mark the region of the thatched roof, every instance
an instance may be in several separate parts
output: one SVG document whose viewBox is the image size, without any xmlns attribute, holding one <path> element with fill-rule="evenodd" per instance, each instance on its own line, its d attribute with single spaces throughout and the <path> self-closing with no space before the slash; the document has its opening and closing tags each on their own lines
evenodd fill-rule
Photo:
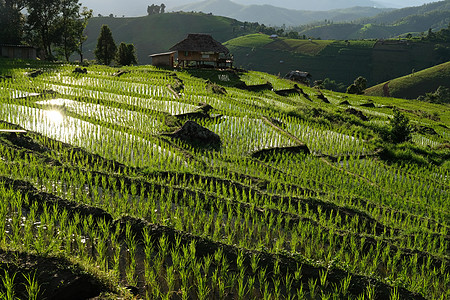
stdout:
<svg viewBox="0 0 450 300">
<path fill-rule="evenodd" d="M 213 39 L 211 35 L 205 34 L 189 34 L 188 37 L 171 48 L 169 49 L 172 51 L 180 51 L 203 52 L 214 52 L 228 54 L 229 50 L 219 42 Z"/>
<path fill-rule="evenodd" d="M 166 56 L 172 55 L 173 54 L 177 52 L 175 51 L 170 51 L 172 52 L 159 53 L 153 54 L 148 56 L 151 57 Z"/>
</svg>

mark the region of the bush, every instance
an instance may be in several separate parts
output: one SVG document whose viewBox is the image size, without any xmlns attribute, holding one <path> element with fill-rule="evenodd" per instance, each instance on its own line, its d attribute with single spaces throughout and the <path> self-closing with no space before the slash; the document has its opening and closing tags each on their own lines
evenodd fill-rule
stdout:
<svg viewBox="0 0 450 300">
<path fill-rule="evenodd" d="M 350 94 L 363 94 L 363 93 L 367 86 L 367 81 L 365 77 L 360 76 L 356 79 L 355 79 L 354 83 L 347 88 L 347 93 Z"/>
<path fill-rule="evenodd" d="M 355 84 L 350 85 L 347 89 L 346 92 L 346 93 L 351 94 L 358 94 L 359 91 Z"/>
<path fill-rule="evenodd" d="M 427 92 L 425 96 L 419 96 L 416 100 L 423 101 L 424 101 L 432 103 L 439 103 L 441 104 L 450 103 L 450 89 L 446 87 L 442 86 L 439 86 L 436 91 L 432 93 L 428 93 Z"/>
<path fill-rule="evenodd" d="M 391 142 L 396 143 L 400 143 L 410 141 L 412 137 L 411 135 L 412 133 L 412 129 L 410 125 L 409 124 L 409 118 L 404 115 L 397 109 L 394 109 L 394 116 L 390 121 L 389 125 L 390 123 L 391 128 L 389 134 L 390 132 L 390 138 Z"/>
</svg>

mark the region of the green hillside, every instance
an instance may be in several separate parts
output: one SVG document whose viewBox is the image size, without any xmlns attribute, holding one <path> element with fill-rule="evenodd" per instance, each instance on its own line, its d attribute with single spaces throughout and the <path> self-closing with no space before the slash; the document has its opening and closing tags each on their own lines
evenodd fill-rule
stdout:
<svg viewBox="0 0 450 300">
<path fill-rule="evenodd" d="M 450 106 L 402 99 L 343 94 L 301 86 L 294 88 L 294 83 L 263 72 L 205 70 L 168 70 L 145 66 L 123 68 L 120 77 L 116 68 L 89 65 L 85 74 L 74 73 L 75 66 L 41 61 L 15 61 L 0 58 L 0 298 L 25 299 L 309 299 L 399 299 L 404 300 L 449 299 L 450 246 Z M 273 87 L 252 91 L 233 85 L 232 81 L 244 81 L 249 87 L 270 81 Z"/>
<path fill-rule="evenodd" d="M 430 13 L 434 13 L 438 11 L 446 11 L 450 10 L 450 0 L 445 0 L 441 1 L 432 2 L 419 6 L 411 7 L 407 7 L 400 9 L 395 10 L 381 13 L 373 17 L 365 18 L 361 19 L 361 23 L 366 24 L 372 23 L 379 24 L 392 24 L 399 23 L 406 18 L 409 18 L 415 16 L 424 16 Z"/>
<path fill-rule="evenodd" d="M 416 99 L 417 97 L 436 90 L 440 86 L 445 86 L 450 88 L 450 62 L 449 62 L 433 67 L 398 78 L 393 79 L 389 81 L 367 89 L 364 94 L 371 96 L 385 96 L 389 95 L 397 98 Z"/>
<path fill-rule="evenodd" d="M 302 40 L 282 38 L 271 39 L 267 36 L 259 34 L 254 34 L 231 40 L 225 43 L 234 56 L 236 65 L 248 69 L 283 75 L 292 70 L 300 70 L 310 72 L 314 80 L 321 80 L 327 78 L 349 85 L 359 76 L 365 77 L 370 85 L 375 85 L 382 82 L 411 73 L 413 69 L 417 71 L 433 66 L 442 62 L 441 58 L 435 50 L 436 44 L 431 42 L 413 41 L 387 41 L 365 40 L 360 41 Z M 449 43 L 439 43 L 448 47 Z"/>
<path fill-rule="evenodd" d="M 105 24 L 109 26 L 112 32 L 116 43 L 124 42 L 129 43 L 134 43 L 137 51 L 139 64 L 151 64 L 151 59 L 147 56 L 155 53 L 168 51 L 169 48 L 185 38 L 188 33 L 206 33 L 210 34 L 217 40 L 223 42 L 238 36 L 250 32 L 243 29 L 243 23 L 237 21 L 229 18 L 197 13 L 167 13 L 142 17 L 128 18 L 97 17 L 90 20 L 87 27 L 86 32 L 88 38 L 84 46 L 85 53 L 87 58 L 94 59 L 93 50 L 95 49 L 101 26 Z"/>
</svg>

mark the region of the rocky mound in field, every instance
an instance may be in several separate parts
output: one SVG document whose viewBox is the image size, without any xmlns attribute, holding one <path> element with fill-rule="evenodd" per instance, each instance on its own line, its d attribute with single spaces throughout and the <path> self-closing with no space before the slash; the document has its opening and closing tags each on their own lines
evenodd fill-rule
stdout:
<svg viewBox="0 0 450 300">
<path fill-rule="evenodd" d="M 269 82 L 268 81 L 264 84 L 248 85 L 244 82 L 241 83 L 235 86 L 235 87 L 240 89 L 249 91 L 254 92 L 259 92 L 267 90 L 273 90 L 273 85 Z"/>
<path fill-rule="evenodd" d="M 78 67 L 77 68 L 76 67 L 72 73 L 79 74 L 87 74 L 88 72 L 86 68 L 82 68 Z"/>
<path fill-rule="evenodd" d="M 353 115 L 359 118 L 363 121 L 367 121 L 368 119 L 368 117 L 364 115 L 364 113 L 360 111 L 353 108 L 349 108 L 344 111 L 347 113 Z"/>
<path fill-rule="evenodd" d="M 173 133 L 169 135 L 170 137 L 182 140 L 192 145 L 197 146 L 209 147 L 216 148 L 220 148 L 221 144 L 220 136 L 206 128 L 193 121 L 187 121 L 182 127 Z"/>
<path fill-rule="evenodd" d="M 174 116 L 175 118 L 181 120 L 186 120 L 210 118 L 209 112 L 214 108 L 211 105 L 204 103 L 199 107 L 195 110 L 196 111 L 175 115 Z"/>
</svg>

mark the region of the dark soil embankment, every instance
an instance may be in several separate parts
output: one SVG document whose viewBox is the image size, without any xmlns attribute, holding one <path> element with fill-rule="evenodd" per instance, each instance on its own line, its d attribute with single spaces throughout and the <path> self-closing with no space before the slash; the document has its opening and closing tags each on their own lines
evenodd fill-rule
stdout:
<svg viewBox="0 0 450 300">
<path fill-rule="evenodd" d="M 269 82 L 268 82 L 264 84 L 252 85 L 248 85 L 244 82 L 236 86 L 236 88 L 242 89 L 248 91 L 255 92 L 259 92 L 267 90 L 273 90 L 273 85 Z"/>
<path fill-rule="evenodd" d="M 309 154 L 310 152 L 307 146 L 305 145 L 300 145 L 302 146 L 281 147 L 263 149 L 256 151 L 251 154 L 252 157 L 258 159 L 269 159 L 278 155 L 282 153 L 286 153 L 297 154 L 302 153 Z"/>
<path fill-rule="evenodd" d="M 4 277 L 5 271 L 11 276 L 15 275 L 14 282 L 15 284 L 14 288 L 17 299 L 28 299 L 28 294 L 25 288 L 28 284 L 24 276 L 34 276 L 40 288 L 38 299 L 57 300 L 79 300 L 96 298 L 102 300 L 101 293 L 111 293 L 111 289 L 77 265 L 75 265 L 66 259 L 59 257 L 46 257 L 25 253 L 0 250 L 0 277 Z"/>
</svg>

